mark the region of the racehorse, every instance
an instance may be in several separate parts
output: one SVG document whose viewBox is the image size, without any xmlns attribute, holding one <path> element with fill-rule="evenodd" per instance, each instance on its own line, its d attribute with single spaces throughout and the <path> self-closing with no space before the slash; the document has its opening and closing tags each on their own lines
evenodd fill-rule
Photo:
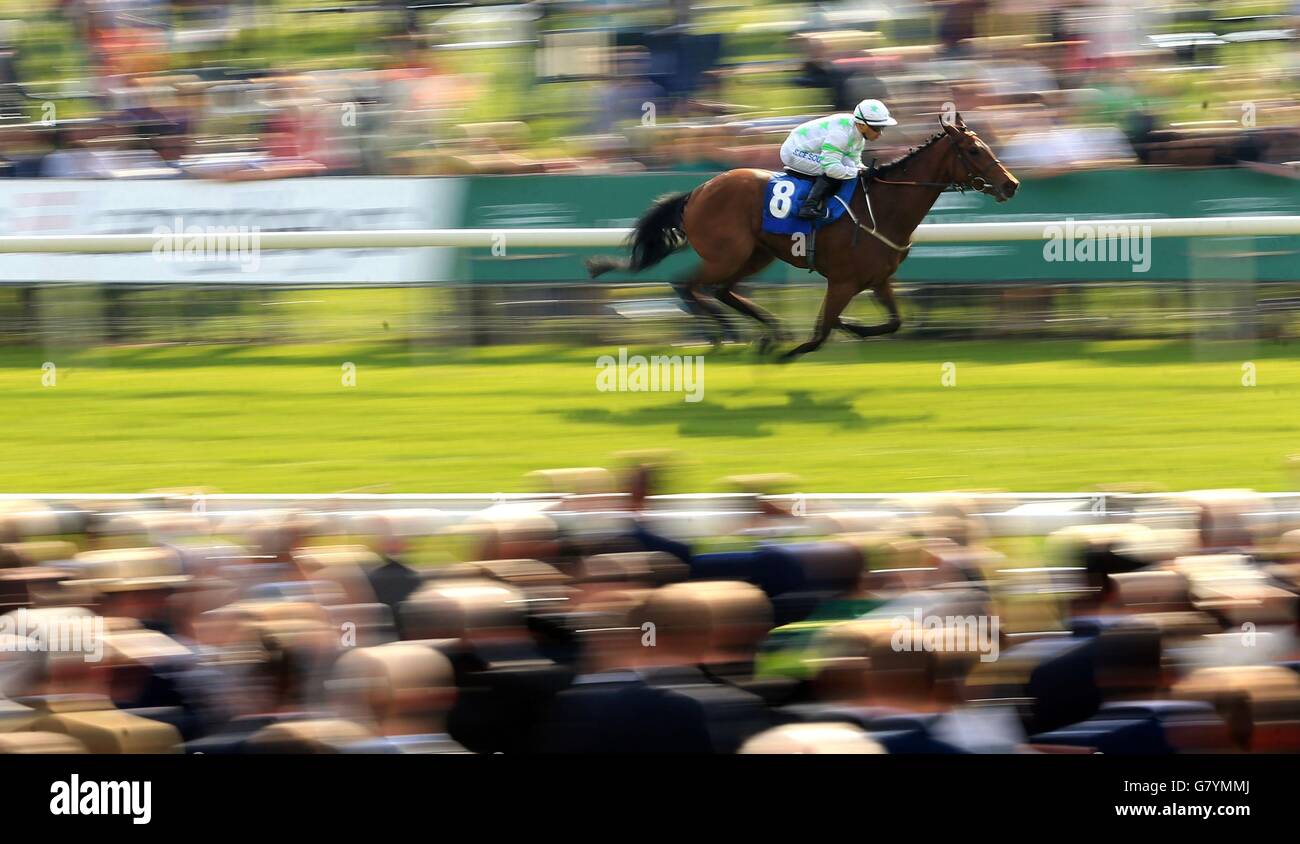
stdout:
<svg viewBox="0 0 1300 844">
<path fill-rule="evenodd" d="M 846 215 L 814 232 L 809 245 L 796 236 L 762 232 L 762 204 L 771 172 L 757 169 L 732 169 L 689 191 L 660 197 L 637 222 L 630 237 L 630 258 L 594 257 L 585 262 L 592 278 L 614 269 L 639 273 L 689 244 L 703 261 L 675 286 L 690 312 L 717 321 L 721 337 L 731 330 L 718 301 L 761 323 L 766 331 L 758 350 L 765 352 L 787 337 L 775 316 L 734 291 L 735 286 L 779 259 L 798 268 L 814 269 L 827 279 L 827 289 L 812 338 L 781 355 L 784 362 L 818 349 L 837 327 L 859 338 L 893 334 L 902 324 L 892 284 L 893 275 L 910 250 L 910 238 L 944 190 L 978 190 L 1003 203 L 1014 195 L 1020 183 L 958 114 L 952 122 L 941 121 L 942 130 L 901 157 L 876 169 L 862 169 Z M 852 298 L 868 288 L 889 316 L 884 324 L 862 325 L 840 317 Z"/>
</svg>

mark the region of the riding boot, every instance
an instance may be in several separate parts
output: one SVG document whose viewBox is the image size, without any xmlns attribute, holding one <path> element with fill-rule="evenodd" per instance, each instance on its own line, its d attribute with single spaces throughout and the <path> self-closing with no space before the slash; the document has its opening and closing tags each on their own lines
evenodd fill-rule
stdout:
<svg viewBox="0 0 1300 844">
<path fill-rule="evenodd" d="M 819 219 L 825 216 L 825 207 L 826 199 L 839 184 L 839 180 L 833 179 L 825 175 L 819 175 L 797 214 L 800 219 Z"/>
</svg>

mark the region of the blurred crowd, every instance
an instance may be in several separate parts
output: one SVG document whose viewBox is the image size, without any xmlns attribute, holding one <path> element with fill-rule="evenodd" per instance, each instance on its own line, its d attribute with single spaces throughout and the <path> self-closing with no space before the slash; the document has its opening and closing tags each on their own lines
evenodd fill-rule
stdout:
<svg viewBox="0 0 1300 844">
<path fill-rule="evenodd" d="M 770 476 L 737 479 L 725 513 L 655 494 L 663 466 L 639 462 L 618 475 L 602 469 L 553 470 L 536 475 L 546 491 L 462 513 L 421 507 L 208 510 L 202 497 L 176 491 L 109 503 L 5 501 L 0 528 L 0 753 L 1037 753 L 1300 752 L 1300 653 L 1296 642 L 1300 544 L 1294 516 L 1249 491 L 1191 493 L 1058 527 L 1046 537 L 993 535 L 972 498 L 943 493 L 851 510 L 820 510 L 799 497 L 769 495 Z"/>
<path fill-rule="evenodd" d="M 779 167 L 778 148 L 788 129 L 813 115 L 847 109 L 864 97 L 883 98 L 903 123 L 875 151 L 883 160 L 923 139 L 951 102 L 1014 169 L 1043 172 L 1138 163 L 1283 165 L 1300 159 L 1296 8 L 1264 2 L 1239 13 L 1232 2 L 1088 0 L 893 0 L 719 5 L 621 2 L 539 2 L 505 5 L 367 3 L 333 5 L 191 0 L 26 0 L 23 18 L 0 22 L 0 174 L 17 177 L 262 179 L 306 175 L 415 175 Z"/>
</svg>

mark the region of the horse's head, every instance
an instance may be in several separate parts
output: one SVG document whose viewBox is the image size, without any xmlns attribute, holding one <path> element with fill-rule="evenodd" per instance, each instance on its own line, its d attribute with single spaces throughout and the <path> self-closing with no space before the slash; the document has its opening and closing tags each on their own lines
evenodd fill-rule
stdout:
<svg viewBox="0 0 1300 844">
<path fill-rule="evenodd" d="M 953 122 L 942 122 L 943 128 L 953 143 L 955 155 L 951 156 L 949 177 L 952 183 L 965 188 L 971 188 L 993 196 L 1000 203 L 1012 198 L 1019 186 L 1019 181 L 1002 163 L 993 152 L 974 131 L 967 128 L 959 113 Z"/>
</svg>

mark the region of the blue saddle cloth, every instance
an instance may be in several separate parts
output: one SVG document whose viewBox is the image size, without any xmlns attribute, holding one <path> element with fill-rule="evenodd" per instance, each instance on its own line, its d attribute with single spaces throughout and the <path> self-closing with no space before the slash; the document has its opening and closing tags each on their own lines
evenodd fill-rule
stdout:
<svg viewBox="0 0 1300 844">
<path fill-rule="evenodd" d="M 820 220 L 806 220 L 795 216 L 811 189 L 814 180 L 794 177 L 782 171 L 773 174 L 765 189 L 762 225 L 763 232 L 778 234 L 810 234 L 815 226 L 819 228 L 837 220 L 843 215 L 846 206 L 832 197 L 828 197 L 826 204 L 827 216 Z M 837 194 L 845 203 L 849 203 L 858 184 L 857 178 L 844 181 Z"/>
</svg>

